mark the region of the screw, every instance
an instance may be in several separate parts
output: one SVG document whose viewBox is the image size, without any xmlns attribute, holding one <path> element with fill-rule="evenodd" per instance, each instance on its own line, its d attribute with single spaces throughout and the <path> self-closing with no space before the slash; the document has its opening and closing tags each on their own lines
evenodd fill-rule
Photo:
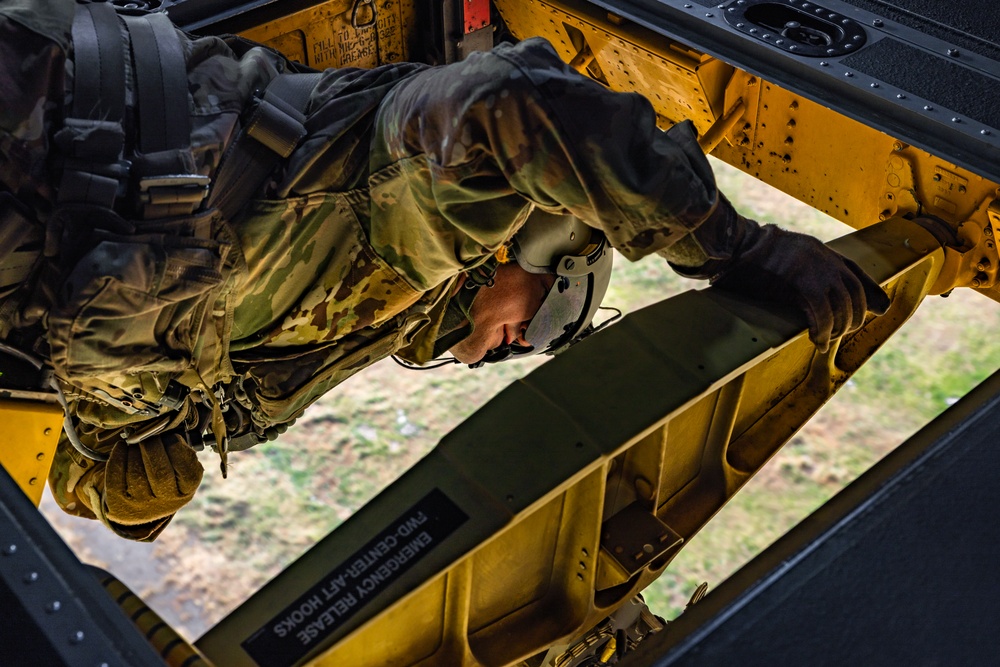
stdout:
<svg viewBox="0 0 1000 667">
<path fill-rule="evenodd" d="M 987 226 L 984 230 L 984 235 L 988 237 L 992 236 L 993 235 L 993 231 L 991 226 Z"/>
<path fill-rule="evenodd" d="M 79 644 L 83 642 L 85 636 L 82 630 L 78 630 L 70 635 L 69 640 L 70 644 Z"/>
<path fill-rule="evenodd" d="M 61 609 L 61 602 L 57 600 L 54 600 L 46 605 L 45 610 L 49 614 L 57 612 Z"/>
<path fill-rule="evenodd" d="M 881 27 L 884 25 L 882 20 L 880 19 L 874 19 L 871 24 L 875 27 Z"/>
<path fill-rule="evenodd" d="M 933 179 L 935 181 L 941 181 L 941 177 L 942 178 L 940 174 L 934 174 Z"/>
<path fill-rule="evenodd" d="M 37 479 L 36 477 L 33 477 L 29 479 L 29 485 L 36 485 L 38 480 Z"/>
<path fill-rule="evenodd" d="M 52 431 L 52 429 L 50 428 L 45 428 L 43 432 L 44 437 L 45 436 L 47 436 L 51 435 Z"/>
<path fill-rule="evenodd" d="M 976 265 L 976 269 L 981 272 L 988 271 L 991 267 L 991 263 L 988 258 L 982 258 Z"/>
<path fill-rule="evenodd" d="M 38 572 L 32 571 L 28 573 L 23 577 L 24 583 L 29 584 L 36 582 L 39 578 Z"/>
<path fill-rule="evenodd" d="M 5 556 L 9 556 L 15 554 L 17 550 L 17 546 L 14 544 L 10 544 L 5 547 L 1 553 Z"/>
<path fill-rule="evenodd" d="M 897 152 L 902 150 L 904 145 L 900 142 L 894 142 L 893 146 L 893 150 Z"/>
<path fill-rule="evenodd" d="M 948 50 L 947 48 L 947 54 L 952 57 L 956 57 L 956 58 L 960 56 L 960 53 L 958 49 L 953 48 L 949 48 Z"/>
<path fill-rule="evenodd" d="M 42 461 L 45 457 L 45 454 L 42 452 L 41 452 L 36 455 L 36 460 Z"/>
</svg>

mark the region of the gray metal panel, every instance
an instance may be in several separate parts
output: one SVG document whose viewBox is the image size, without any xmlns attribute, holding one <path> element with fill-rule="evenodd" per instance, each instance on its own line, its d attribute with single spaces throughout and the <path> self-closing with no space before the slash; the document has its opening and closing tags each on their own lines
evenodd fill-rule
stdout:
<svg viewBox="0 0 1000 667">
<path fill-rule="evenodd" d="M 995 42 L 1000 31 L 1000 17 L 995 0 L 962 0 L 958 2 L 943 2 L 939 0 L 843 0 L 849 4 L 941 39 L 954 42 L 960 47 L 981 53 L 996 60 L 1000 60 L 1000 49 Z"/>
<path fill-rule="evenodd" d="M 103 589 L 92 572 L 80 562 L 4 470 L 0 466 L 0 606 L 4 625 L 0 631 L 0 664 L 6 667 L 50 665 L 141 667 L 165 664 L 150 645 Z"/>
<path fill-rule="evenodd" d="M 1000 539 L 1000 523 L 996 516 L 1000 493 L 997 441 L 1000 436 L 1000 372 L 981 385 L 727 581 L 650 641 L 626 665 L 707 665 L 996 664 L 996 623 L 1000 615 L 1000 600 L 996 560 Z"/>
</svg>

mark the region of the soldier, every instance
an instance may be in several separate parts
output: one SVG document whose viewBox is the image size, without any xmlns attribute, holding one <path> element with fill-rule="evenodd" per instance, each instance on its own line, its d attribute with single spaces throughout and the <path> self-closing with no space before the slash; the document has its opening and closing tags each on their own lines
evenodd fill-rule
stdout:
<svg viewBox="0 0 1000 667">
<path fill-rule="evenodd" d="M 612 93 L 568 68 L 545 41 L 532 39 L 441 68 L 410 64 L 306 74 L 271 51 L 237 40 L 191 37 L 173 29 L 163 15 L 117 14 L 107 5 L 51 0 L 8 0 L 0 6 L 0 207 L 4 243 L 0 261 L 0 335 L 6 344 L 51 363 L 70 415 L 49 480 L 56 500 L 69 513 L 99 519 L 120 536 L 153 540 L 194 493 L 203 475 L 195 450 L 209 444 L 225 454 L 276 436 L 318 397 L 359 370 L 392 353 L 420 365 L 447 352 L 471 364 L 563 348 L 586 333 L 610 272 L 609 242 L 630 260 L 659 253 L 684 275 L 712 279 L 740 292 L 794 304 L 806 314 L 812 340 L 821 348 L 862 323 L 866 309 L 884 313 L 888 298 L 861 270 L 814 239 L 741 218 L 718 190 L 689 122 L 662 133 L 649 103 L 639 95 Z M 582 257 L 585 270 L 565 271 L 567 255 Z"/>
</svg>

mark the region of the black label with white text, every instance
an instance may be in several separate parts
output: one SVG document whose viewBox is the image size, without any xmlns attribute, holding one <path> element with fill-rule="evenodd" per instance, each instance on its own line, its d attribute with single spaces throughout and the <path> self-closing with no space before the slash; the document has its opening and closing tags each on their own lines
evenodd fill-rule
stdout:
<svg viewBox="0 0 1000 667">
<path fill-rule="evenodd" d="M 468 516 L 440 490 L 435 489 L 400 516 L 371 540 L 240 644 L 260 667 L 288 667 L 298 661 L 339 628 L 382 591 L 400 578 L 403 574 L 468 520 Z"/>
</svg>

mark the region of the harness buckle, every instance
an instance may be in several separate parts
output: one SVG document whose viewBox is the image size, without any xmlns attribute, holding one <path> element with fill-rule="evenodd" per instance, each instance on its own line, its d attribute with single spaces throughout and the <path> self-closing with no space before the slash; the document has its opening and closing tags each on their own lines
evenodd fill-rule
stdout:
<svg viewBox="0 0 1000 667">
<path fill-rule="evenodd" d="M 144 177 L 139 180 L 139 191 L 137 195 L 138 201 L 146 206 L 166 206 L 181 205 L 190 206 L 192 211 L 196 209 L 207 196 L 209 192 L 210 177 L 196 174 L 168 174 Z"/>
</svg>

